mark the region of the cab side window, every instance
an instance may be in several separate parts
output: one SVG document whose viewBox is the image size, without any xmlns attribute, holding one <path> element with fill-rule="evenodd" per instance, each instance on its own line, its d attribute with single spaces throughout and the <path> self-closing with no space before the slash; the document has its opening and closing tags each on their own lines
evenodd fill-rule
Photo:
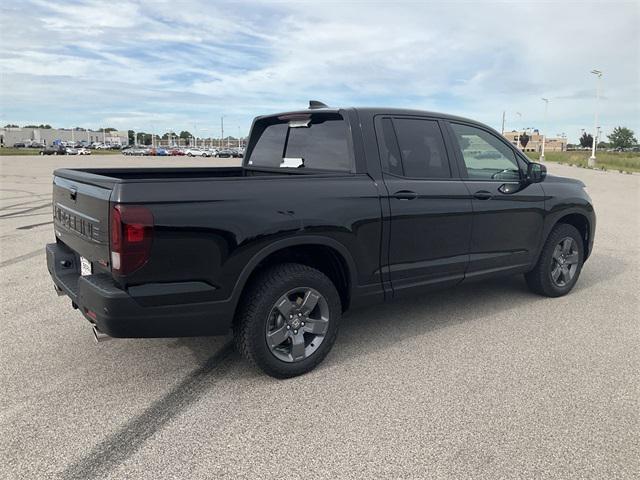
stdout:
<svg viewBox="0 0 640 480">
<path fill-rule="evenodd" d="M 430 179 L 451 178 L 451 172 L 442 134 L 438 122 L 433 120 L 410 118 L 383 118 L 378 125 L 378 140 L 383 168 L 385 172 L 405 177 Z"/>
<path fill-rule="evenodd" d="M 520 170 L 514 151 L 496 137 L 485 130 L 462 124 L 450 123 L 462 155 L 469 179 L 513 181 L 520 180 Z"/>
</svg>

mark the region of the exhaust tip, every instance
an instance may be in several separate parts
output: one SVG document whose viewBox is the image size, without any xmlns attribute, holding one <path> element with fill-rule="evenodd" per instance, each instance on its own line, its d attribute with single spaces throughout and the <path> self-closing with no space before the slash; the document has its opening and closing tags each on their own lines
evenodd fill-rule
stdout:
<svg viewBox="0 0 640 480">
<path fill-rule="evenodd" d="M 101 343 L 112 339 L 113 337 L 110 336 L 98 330 L 96 326 L 94 325 L 93 324 L 92 329 L 93 335 L 95 343 Z"/>
</svg>

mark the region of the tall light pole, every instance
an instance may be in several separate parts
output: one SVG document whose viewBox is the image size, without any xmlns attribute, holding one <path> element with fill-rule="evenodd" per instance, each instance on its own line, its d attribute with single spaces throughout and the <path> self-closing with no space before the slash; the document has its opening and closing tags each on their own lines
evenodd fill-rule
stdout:
<svg viewBox="0 0 640 480">
<path fill-rule="evenodd" d="M 220 145 L 221 149 L 223 147 L 224 135 L 224 116 L 225 115 L 221 116 L 221 134 Z"/>
<path fill-rule="evenodd" d="M 542 139 L 542 148 L 541 155 L 539 159 L 543 163 L 545 159 L 545 145 L 546 141 L 547 121 L 547 117 L 549 100 L 545 98 L 541 98 L 545 103 L 545 107 L 544 118 L 543 127 L 544 129 Z"/>
<path fill-rule="evenodd" d="M 599 101 L 600 93 L 600 84 L 603 72 L 595 69 L 589 72 L 597 76 L 596 91 L 596 106 L 594 120 L 594 128 L 592 140 L 592 152 L 591 156 L 588 160 L 588 167 L 596 167 L 596 143 L 598 120 Z"/>
<path fill-rule="evenodd" d="M 519 150 L 521 148 L 520 139 L 520 131 L 518 131 L 517 138 L 517 145 L 516 145 Z M 522 115 L 520 112 L 516 112 L 516 116 L 517 114 L 521 121 Z"/>
</svg>

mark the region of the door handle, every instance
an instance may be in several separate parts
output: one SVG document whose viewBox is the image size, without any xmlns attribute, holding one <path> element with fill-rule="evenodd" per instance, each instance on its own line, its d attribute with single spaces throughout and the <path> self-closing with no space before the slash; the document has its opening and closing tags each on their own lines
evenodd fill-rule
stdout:
<svg viewBox="0 0 640 480">
<path fill-rule="evenodd" d="M 475 192 L 473 196 L 475 198 L 479 200 L 487 200 L 492 198 L 492 194 L 488 191 L 482 190 Z"/>
<path fill-rule="evenodd" d="M 395 193 L 393 194 L 394 198 L 401 200 L 412 200 L 418 197 L 418 194 L 415 192 L 407 190 L 402 190 Z"/>
</svg>

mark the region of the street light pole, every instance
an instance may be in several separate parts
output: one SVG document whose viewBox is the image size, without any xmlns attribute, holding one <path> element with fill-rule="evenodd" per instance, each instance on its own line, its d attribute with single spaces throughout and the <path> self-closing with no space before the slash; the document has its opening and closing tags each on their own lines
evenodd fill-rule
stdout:
<svg viewBox="0 0 640 480">
<path fill-rule="evenodd" d="M 220 148 L 224 147 L 223 146 L 224 138 L 224 116 L 225 115 L 221 116 L 221 133 L 220 144 Z"/>
<path fill-rule="evenodd" d="M 596 142 L 598 121 L 598 117 L 600 90 L 600 83 L 603 73 L 602 71 L 594 69 L 590 73 L 594 74 L 597 78 L 596 82 L 596 106 L 594 120 L 594 128 L 592 140 L 592 152 L 591 156 L 588 160 L 588 167 L 596 167 Z"/>
<path fill-rule="evenodd" d="M 521 149 L 520 136 L 521 138 L 520 132 L 518 129 L 517 136 L 517 145 L 516 145 L 519 150 Z M 516 112 L 516 116 L 517 114 L 521 122 L 522 115 L 520 112 Z"/>
<path fill-rule="evenodd" d="M 541 98 L 545 103 L 545 107 L 544 118 L 543 127 L 544 129 L 542 139 L 542 148 L 541 155 L 539 159 L 540 162 L 544 162 L 545 158 L 545 145 L 546 141 L 547 121 L 547 117 L 549 100 L 545 98 Z"/>
</svg>

